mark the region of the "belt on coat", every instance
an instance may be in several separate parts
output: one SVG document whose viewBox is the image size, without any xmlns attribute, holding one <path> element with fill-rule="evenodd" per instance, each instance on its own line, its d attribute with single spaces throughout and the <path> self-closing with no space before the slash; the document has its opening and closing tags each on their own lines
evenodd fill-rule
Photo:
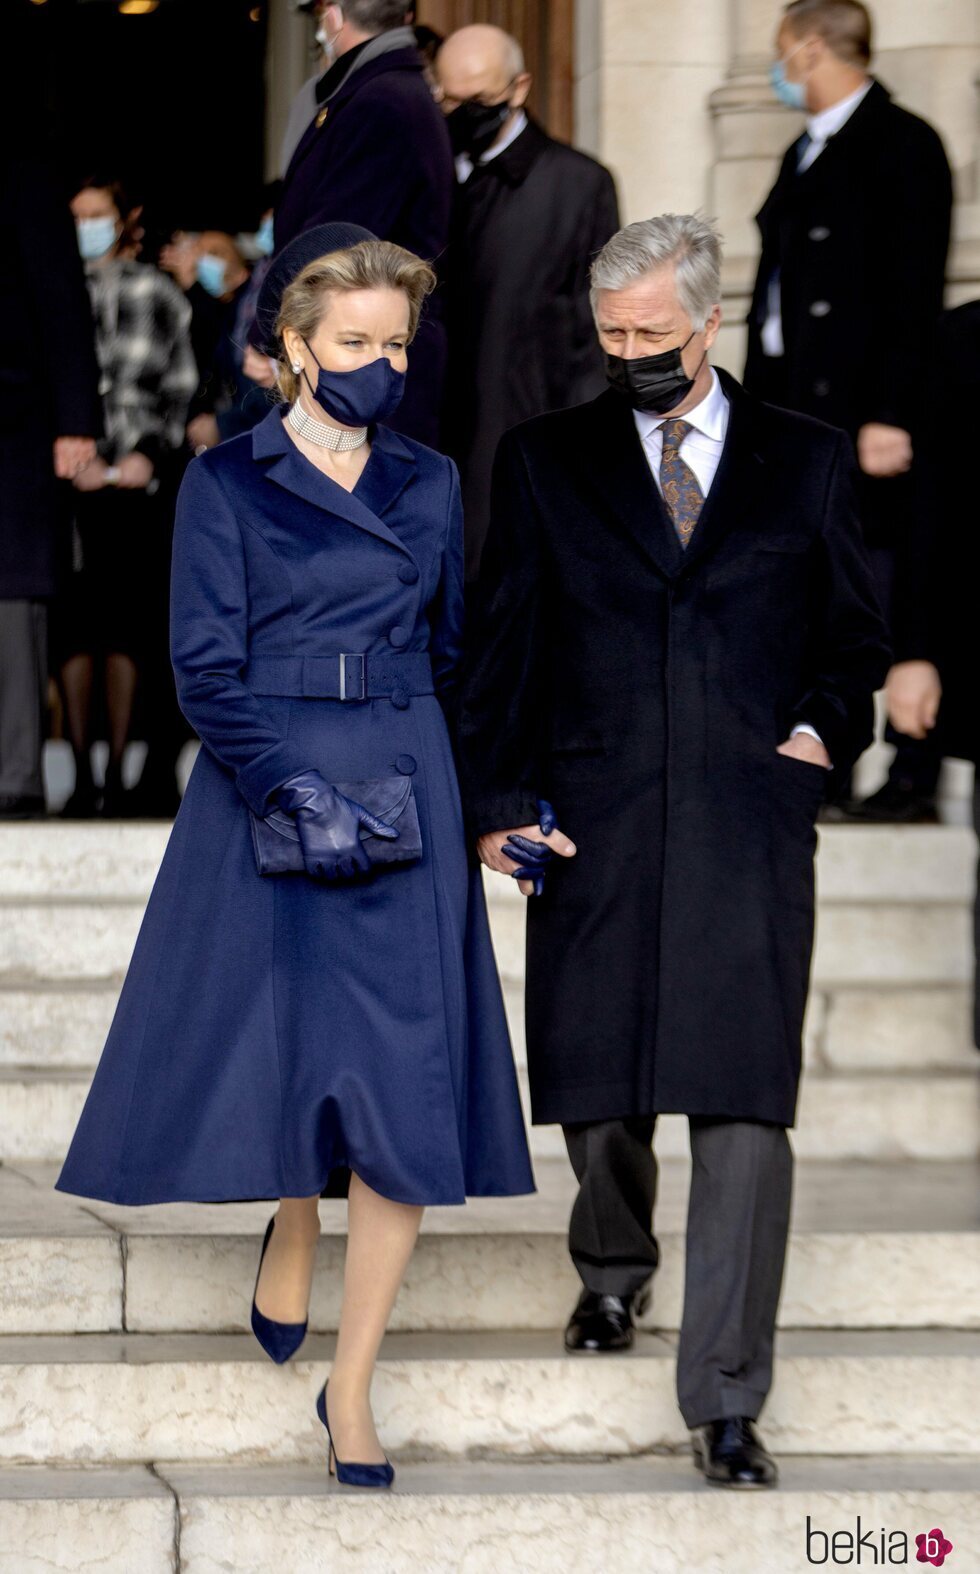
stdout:
<svg viewBox="0 0 980 1574">
<path fill-rule="evenodd" d="M 242 679 L 250 691 L 259 696 L 336 699 L 347 702 L 362 701 L 377 698 L 390 698 L 396 701 L 435 693 L 431 662 L 428 652 L 379 654 L 341 653 L 329 656 L 254 656 L 249 659 Z"/>
</svg>

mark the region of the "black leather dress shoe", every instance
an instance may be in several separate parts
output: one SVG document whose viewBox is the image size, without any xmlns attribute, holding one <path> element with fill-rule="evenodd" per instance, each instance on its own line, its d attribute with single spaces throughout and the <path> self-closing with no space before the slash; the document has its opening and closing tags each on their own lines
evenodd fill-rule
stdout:
<svg viewBox="0 0 980 1574">
<path fill-rule="evenodd" d="M 846 817 L 860 822 L 891 824 L 936 824 L 939 818 L 934 793 L 926 793 L 916 789 L 912 784 L 887 781 L 882 787 L 863 800 L 853 801 L 845 806 Z"/>
<path fill-rule="evenodd" d="M 646 1310 L 650 1299 L 649 1290 L 625 1297 L 584 1290 L 565 1330 L 565 1348 L 572 1352 L 611 1353 L 629 1350 L 634 1342 L 634 1313 L 639 1316 Z"/>
<path fill-rule="evenodd" d="M 692 1430 L 692 1445 L 694 1461 L 709 1483 L 732 1488 L 758 1488 L 775 1486 L 779 1477 L 775 1462 L 762 1443 L 751 1420 L 744 1417 L 732 1417 L 713 1421 Z"/>
</svg>

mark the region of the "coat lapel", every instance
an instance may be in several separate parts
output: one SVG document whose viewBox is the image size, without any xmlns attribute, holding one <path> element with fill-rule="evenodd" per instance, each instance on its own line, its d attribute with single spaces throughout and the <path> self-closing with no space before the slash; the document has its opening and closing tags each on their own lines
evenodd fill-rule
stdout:
<svg viewBox="0 0 980 1574">
<path fill-rule="evenodd" d="M 327 511 L 370 533 L 411 557 L 411 551 L 380 517 L 390 510 L 415 472 L 415 459 L 411 449 L 398 435 L 383 427 L 376 428 L 372 437 L 372 451 L 366 467 L 353 492 L 347 490 L 324 475 L 302 454 L 283 428 L 281 407 L 275 407 L 252 432 L 253 458 L 265 466 L 268 479 L 321 510 Z"/>
<path fill-rule="evenodd" d="M 715 368 L 730 407 L 729 424 L 718 468 L 704 503 L 698 523 L 681 561 L 680 572 L 687 572 L 709 552 L 727 532 L 738 525 L 747 512 L 757 510 L 764 462 L 759 451 L 756 411 L 758 403 L 723 369 Z"/>
<path fill-rule="evenodd" d="M 579 451 L 576 462 L 592 488 L 622 527 L 664 576 L 673 577 L 677 570 L 677 554 L 671 526 L 646 460 L 630 407 L 618 393 L 608 389 L 585 408 L 592 417 L 591 442 Z M 595 467 L 593 455 L 601 458 L 601 471 Z"/>
</svg>

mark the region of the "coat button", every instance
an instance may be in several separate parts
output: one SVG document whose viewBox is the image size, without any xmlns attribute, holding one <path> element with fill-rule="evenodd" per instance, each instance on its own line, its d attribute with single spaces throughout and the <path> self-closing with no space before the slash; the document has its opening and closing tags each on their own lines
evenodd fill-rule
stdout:
<svg viewBox="0 0 980 1574">
<path fill-rule="evenodd" d="M 414 564 L 404 563 L 398 567 L 398 577 L 401 582 L 407 585 L 416 584 L 420 576 L 418 568 Z"/>
<path fill-rule="evenodd" d="M 812 302 L 809 308 L 810 315 L 816 318 L 823 318 L 830 314 L 832 308 L 830 303 L 822 300 Z"/>
<path fill-rule="evenodd" d="M 415 758 L 408 754 L 401 754 L 396 758 L 395 765 L 396 770 L 401 774 L 409 776 L 413 774 L 416 770 L 417 766 Z"/>
<path fill-rule="evenodd" d="M 808 238 L 815 242 L 821 242 L 830 237 L 831 232 L 828 227 L 822 225 L 818 225 L 811 228 L 808 232 Z"/>
<path fill-rule="evenodd" d="M 403 711 L 409 707 L 410 698 L 407 692 L 401 689 L 394 689 L 390 697 L 393 707 Z"/>
<path fill-rule="evenodd" d="M 813 383 L 813 390 L 814 394 L 820 397 L 826 397 L 831 392 L 831 386 L 829 381 L 825 379 L 819 379 Z"/>
<path fill-rule="evenodd" d="M 405 626 L 397 625 L 390 630 L 388 637 L 390 644 L 394 647 L 398 648 L 407 644 L 409 637 L 409 631 Z"/>
</svg>

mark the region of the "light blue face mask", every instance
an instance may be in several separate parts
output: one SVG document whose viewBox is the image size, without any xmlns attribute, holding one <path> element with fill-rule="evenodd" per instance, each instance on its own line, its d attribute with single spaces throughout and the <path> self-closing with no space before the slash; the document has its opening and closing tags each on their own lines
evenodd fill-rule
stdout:
<svg viewBox="0 0 980 1574">
<path fill-rule="evenodd" d="M 262 256 L 271 256 L 274 248 L 274 223 L 272 214 L 268 214 L 262 221 L 258 229 L 255 233 L 255 247 Z"/>
<path fill-rule="evenodd" d="M 97 260 L 105 256 L 112 248 L 116 241 L 117 227 L 116 220 L 109 216 L 84 218 L 76 220 L 76 229 L 80 254 L 85 261 Z"/>
<path fill-rule="evenodd" d="M 769 75 L 771 87 L 777 99 L 789 108 L 799 111 L 806 111 L 806 83 L 789 81 L 786 72 L 786 63 L 808 40 L 803 40 L 787 57 L 778 59 L 771 65 Z"/>
<path fill-rule="evenodd" d="M 221 258 L 205 253 L 198 258 L 196 269 L 197 280 L 209 295 L 219 298 L 226 293 L 226 262 Z"/>
</svg>

